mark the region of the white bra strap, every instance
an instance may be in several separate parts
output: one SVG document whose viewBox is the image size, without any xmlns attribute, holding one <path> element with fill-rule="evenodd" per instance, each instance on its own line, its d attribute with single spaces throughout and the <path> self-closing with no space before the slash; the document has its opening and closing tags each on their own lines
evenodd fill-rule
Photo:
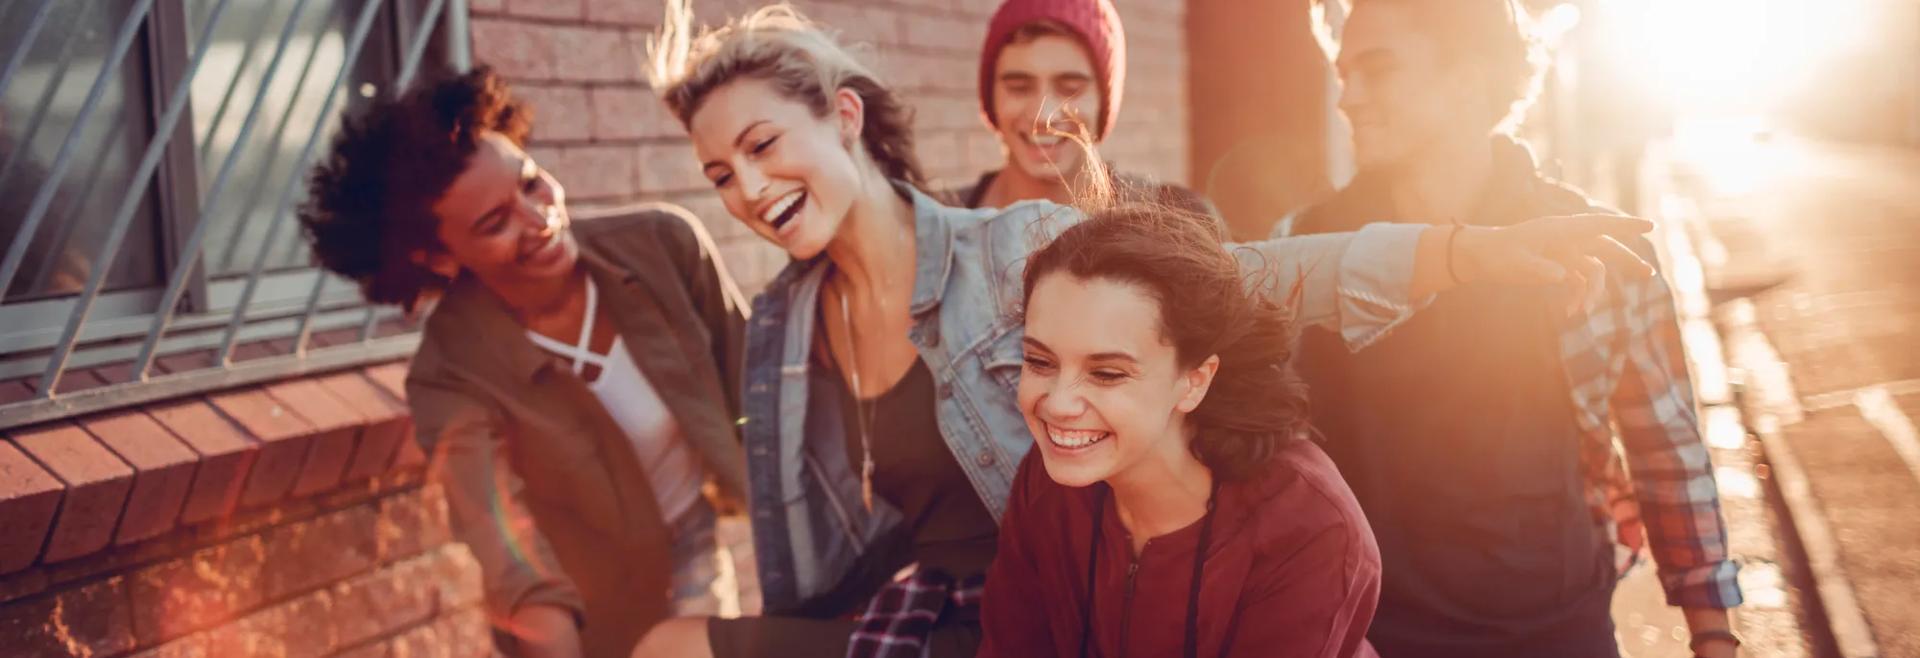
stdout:
<svg viewBox="0 0 1920 658">
<path fill-rule="evenodd" d="M 595 353 L 591 350 L 592 333 L 597 306 L 597 289 L 591 277 L 587 277 L 586 311 L 578 345 L 568 345 L 531 330 L 526 332 L 529 339 L 537 345 L 572 360 L 574 374 L 579 375 L 584 373 L 585 366 L 591 365 L 605 369 L 608 356 Z"/>
</svg>

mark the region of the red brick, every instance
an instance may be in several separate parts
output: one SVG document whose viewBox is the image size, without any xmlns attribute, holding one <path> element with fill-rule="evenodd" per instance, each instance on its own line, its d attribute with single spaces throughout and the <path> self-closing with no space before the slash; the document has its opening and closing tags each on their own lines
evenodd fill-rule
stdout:
<svg viewBox="0 0 1920 658">
<path fill-rule="evenodd" d="M 170 374 L 210 368 L 216 364 L 212 348 L 188 352 L 165 355 L 155 358 L 154 374 Z"/>
<path fill-rule="evenodd" d="M 869 44 L 878 47 L 897 45 L 903 43 L 900 14 L 898 10 L 866 2 L 851 4 L 843 2 L 813 2 L 807 4 L 803 10 L 809 18 L 819 21 L 837 31 L 840 43 L 851 45 Z"/>
<path fill-rule="evenodd" d="M 206 548 L 185 557 L 160 563 L 133 573 L 129 578 L 137 634 L 140 645 L 148 645 L 177 638 L 192 632 L 227 623 L 259 605 L 263 599 L 261 591 L 261 571 L 268 558 L 263 539 L 258 535 L 250 535 L 226 543 Z"/>
<path fill-rule="evenodd" d="M 481 570 L 476 558 L 463 543 L 447 543 L 430 555 L 430 561 L 426 563 L 429 575 L 421 581 L 432 583 L 436 591 L 440 607 L 444 609 L 464 607 L 480 603 L 484 593 Z"/>
<path fill-rule="evenodd" d="M 400 443 L 393 465 L 393 470 L 417 469 L 426 465 L 427 457 L 416 436 L 414 427 L 409 421 L 405 437 Z"/>
<path fill-rule="evenodd" d="M 641 65 L 644 52 L 643 39 L 621 30 L 583 27 L 559 27 L 550 38 L 558 45 L 556 51 L 559 55 L 554 78 L 576 81 L 615 82 L 642 80 Z"/>
<path fill-rule="evenodd" d="M 29 400 L 35 398 L 34 388 L 29 384 L 27 379 L 23 378 L 0 382 L 0 405 L 7 404 Z"/>
<path fill-rule="evenodd" d="M 932 16 L 913 13 L 906 13 L 901 16 L 904 42 L 920 49 L 944 50 L 976 57 L 984 43 L 987 24 L 983 21 L 944 15 Z"/>
<path fill-rule="evenodd" d="M 559 48 L 548 28 L 507 19 L 474 17 L 470 22 L 470 30 L 474 51 L 480 60 L 493 66 L 500 74 L 509 78 L 525 80 L 549 80 L 555 77 Z"/>
<path fill-rule="evenodd" d="M 53 593 L 0 607 L 0 644 L 9 658 L 24 658 L 108 655 L 128 651 L 135 647 L 128 599 L 123 578 L 113 577 L 86 585 Z"/>
<path fill-rule="evenodd" d="M 181 638 L 177 640 L 133 654 L 131 658 L 215 658 L 211 651 L 207 634 L 201 633 Z"/>
<path fill-rule="evenodd" d="M 663 15 L 663 3 L 634 0 L 587 0 L 585 8 L 586 19 L 596 24 L 657 25 Z"/>
<path fill-rule="evenodd" d="M 362 428 L 354 453 L 348 465 L 345 480 L 356 480 L 369 478 L 386 472 L 401 441 L 406 438 L 407 410 L 404 404 L 386 393 L 362 373 L 349 371 L 326 376 L 319 379 L 321 385 L 348 405 L 360 411 L 369 423 Z"/>
<path fill-rule="evenodd" d="M 592 90 L 589 98 L 590 108 L 590 131 L 596 140 L 613 140 L 684 136 L 684 130 L 675 118 L 671 116 L 657 94 L 645 87 L 600 87 Z"/>
<path fill-rule="evenodd" d="M 492 657 L 494 649 L 491 638 L 491 630 L 486 617 L 479 609 L 470 607 L 442 616 L 435 624 L 440 641 L 444 643 L 450 656 L 457 658 L 475 658 Z"/>
<path fill-rule="evenodd" d="M 626 200 L 638 195 L 637 183 L 639 178 L 637 154 L 630 145 L 592 146 L 571 146 L 563 149 L 561 170 L 567 174 L 560 179 L 566 186 L 569 198 Z"/>
<path fill-rule="evenodd" d="M 130 465 L 134 471 L 132 486 L 114 543 L 124 544 L 151 538 L 173 529 L 193 482 L 198 456 L 156 421 L 140 411 L 113 413 L 81 419 L 80 425 Z"/>
<path fill-rule="evenodd" d="M 588 90 L 578 86 L 556 86 L 524 84 L 515 86 L 512 92 L 515 97 L 532 107 L 534 119 L 533 138 L 537 140 L 560 140 L 565 141 L 584 140 L 593 136 L 590 121 L 586 120 L 589 111 Z"/>
<path fill-rule="evenodd" d="M 506 11 L 515 15 L 556 19 L 578 19 L 584 15 L 583 0 L 506 0 Z"/>
<path fill-rule="evenodd" d="M 319 658 L 333 652 L 340 645 L 335 626 L 335 604 L 330 592 L 321 590 L 249 614 L 231 627 L 209 634 L 212 644 L 212 652 L 219 655 L 275 656 L 279 658 Z"/>
<path fill-rule="evenodd" d="M 40 553 L 63 495 L 64 487 L 60 481 L 8 441 L 0 438 L 0 527 L 6 530 L 0 533 L 0 573 L 10 573 L 30 566 Z"/>
<path fill-rule="evenodd" d="M 360 429 L 368 420 L 361 412 L 342 401 L 313 378 L 277 382 L 266 387 L 267 393 L 313 425 L 315 432 L 310 440 L 307 456 L 291 491 L 292 495 L 303 496 L 331 489 L 340 483 L 354 451 Z"/>
<path fill-rule="evenodd" d="M 281 498 L 291 489 L 300 473 L 314 433 L 312 425 L 260 388 L 247 388 L 208 396 L 208 402 L 250 434 L 257 441 L 258 453 L 240 497 L 240 506 L 253 506 L 272 502 Z"/>
<path fill-rule="evenodd" d="M 390 642 L 390 655 L 395 657 L 420 658 L 448 658 L 454 655 L 447 643 L 442 638 L 439 624 L 428 624 L 413 628 L 393 638 Z"/>
<path fill-rule="evenodd" d="M 264 595 L 271 601 L 327 585 L 368 569 L 375 564 L 377 512 L 372 506 L 363 505 L 321 515 L 317 517 L 272 528 L 263 533 L 267 554 L 271 557 L 260 577 Z"/>
<path fill-rule="evenodd" d="M 378 519 L 375 527 L 376 555 L 378 561 L 386 562 L 417 555 L 431 548 L 451 541 L 447 506 L 443 489 L 436 483 L 382 498 L 378 505 Z"/>
<path fill-rule="evenodd" d="M 259 450 L 257 444 L 204 400 L 195 398 L 151 405 L 145 411 L 198 455 L 199 464 L 179 517 L 182 524 L 197 523 L 229 514 L 237 504 Z"/>
<path fill-rule="evenodd" d="M 425 557 L 395 564 L 333 586 L 328 589 L 335 603 L 334 620 L 340 645 L 351 645 L 430 620 L 436 611 L 435 583 L 431 579 L 437 575 Z"/>
<path fill-rule="evenodd" d="M 638 146 L 639 156 L 639 191 L 652 195 L 675 192 L 712 191 L 712 184 L 699 169 L 698 162 L 690 145 L 684 142 L 677 142 L 672 144 L 643 144 Z"/>
<path fill-rule="evenodd" d="M 92 553 L 105 547 L 111 540 L 132 483 L 133 469 L 77 426 L 62 422 L 14 432 L 12 438 L 15 444 L 63 482 L 67 489 L 43 554 L 44 561 L 54 562 Z"/>
<path fill-rule="evenodd" d="M 46 569 L 35 568 L 0 576 L 0 605 L 37 594 L 47 590 L 50 584 Z M 44 527 L 40 531 L 42 540 L 44 537 Z M 28 555 L 29 561 L 33 555 Z"/>
<path fill-rule="evenodd" d="M 383 639 L 356 646 L 350 646 L 335 654 L 332 658 L 390 658 L 395 655 L 390 647 L 391 639 Z"/>
</svg>

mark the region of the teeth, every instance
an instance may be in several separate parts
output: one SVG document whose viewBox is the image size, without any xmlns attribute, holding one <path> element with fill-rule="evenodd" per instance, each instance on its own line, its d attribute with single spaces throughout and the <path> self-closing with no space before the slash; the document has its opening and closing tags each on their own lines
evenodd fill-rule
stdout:
<svg viewBox="0 0 1920 658">
<path fill-rule="evenodd" d="M 1061 142 L 1064 138 L 1058 135 L 1050 134 L 1031 134 L 1029 139 L 1032 144 L 1043 147 L 1051 147 Z"/>
<path fill-rule="evenodd" d="M 1084 430 L 1065 430 L 1049 427 L 1048 430 L 1049 440 L 1057 446 L 1070 449 L 1086 447 L 1106 438 L 1110 434 L 1102 431 Z"/>
<path fill-rule="evenodd" d="M 770 224 L 776 223 L 779 218 L 798 202 L 802 194 L 802 190 L 795 190 L 777 201 L 765 210 L 762 215 L 763 220 Z"/>
</svg>

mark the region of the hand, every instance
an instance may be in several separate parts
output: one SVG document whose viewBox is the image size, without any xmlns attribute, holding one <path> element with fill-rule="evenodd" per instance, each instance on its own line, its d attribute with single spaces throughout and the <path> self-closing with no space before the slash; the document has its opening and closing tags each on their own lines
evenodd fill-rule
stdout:
<svg viewBox="0 0 1920 658">
<path fill-rule="evenodd" d="M 1461 282 L 1484 281 L 1512 285 L 1560 284 L 1570 288 L 1577 305 L 1599 290 L 1610 268 L 1637 279 L 1653 275 L 1653 267 L 1618 240 L 1649 232 L 1654 225 L 1643 219 L 1614 215 L 1588 214 L 1539 218 L 1505 228 L 1461 227 L 1453 245 L 1453 272 Z"/>
</svg>

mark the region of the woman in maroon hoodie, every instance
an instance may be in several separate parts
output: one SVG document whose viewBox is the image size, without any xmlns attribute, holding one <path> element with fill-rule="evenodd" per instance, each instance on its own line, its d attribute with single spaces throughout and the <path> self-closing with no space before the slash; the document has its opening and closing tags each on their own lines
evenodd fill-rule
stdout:
<svg viewBox="0 0 1920 658">
<path fill-rule="evenodd" d="M 1038 445 L 1017 474 L 985 593 L 981 657 L 1262 656 L 1343 658 L 1371 652 L 1363 640 L 1378 599 L 1380 561 L 1373 537 L 1354 497 L 1329 459 L 1304 436 L 1306 394 L 1288 369 L 1290 328 L 1283 310 L 1251 295 L 1216 229 L 1177 213 L 1153 208 L 1121 208 L 1097 212 L 1031 257 L 1024 275 L 1025 357 L 1017 397 Z"/>
</svg>

